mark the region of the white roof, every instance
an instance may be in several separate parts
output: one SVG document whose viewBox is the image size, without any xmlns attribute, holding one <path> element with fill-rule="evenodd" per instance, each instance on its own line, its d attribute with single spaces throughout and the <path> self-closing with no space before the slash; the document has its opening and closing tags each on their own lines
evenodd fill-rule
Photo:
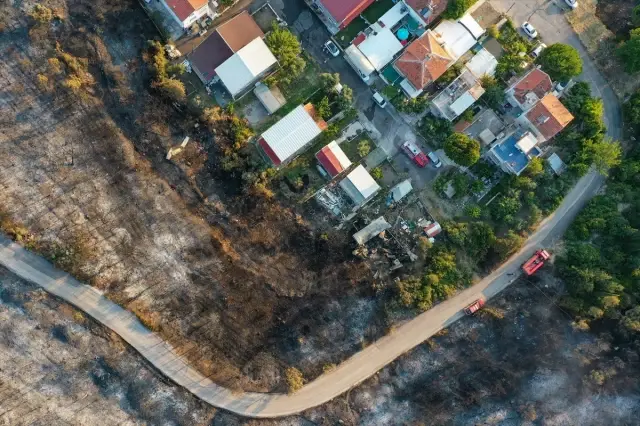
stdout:
<svg viewBox="0 0 640 426">
<path fill-rule="evenodd" d="M 467 14 L 460 18 L 458 22 L 464 25 L 473 35 L 477 39 L 481 37 L 485 32 L 485 31 L 470 14 Z"/>
<path fill-rule="evenodd" d="M 258 99 L 268 112 L 269 114 L 273 114 L 275 112 L 285 104 L 286 104 L 286 100 L 279 89 L 276 87 L 270 88 L 262 82 L 256 84 L 254 91 L 254 93 Z"/>
<path fill-rule="evenodd" d="M 477 39 L 469 32 L 465 26 L 458 22 L 447 20 L 443 20 L 433 31 L 435 34 L 437 39 L 454 60 L 458 59 L 472 47 L 477 43 Z"/>
<path fill-rule="evenodd" d="M 423 91 L 422 89 L 418 90 L 416 90 L 413 86 L 409 81 L 409 80 L 405 78 L 401 81 L 400 85 L 403 90 L 412 98 L 415 98 L 420 95 Z"/>
<path fill-rule="evenodd" d="M 393 201 L 397 202 L 399 201 L 412 191 L 413 188 L 411 183 L 411 179 L 407 179 L 395 185 L 392 189 L 391 193 Z"/>
<path fill-rule="evenodd" d="M 386 12 L 378 21 L 383 23 L 385 27 L 390 28 L 394 27 L 400 20 L 409 13 L 409 9 L 403 2 L 399 2 Z"/>
<path fill-rule="evenodd" d="M 467 69 L 477 78 L 481 78 L 482 76 L 487 75 L 493 76 L 495 72 L 498 62 L 494 55 L 493 55 L 487 50 L 483 48 L 470 60 L 466 64 Z"/>
<path fill-rule="evenodd" d="M 257 37 L 216 68 L 215 72 L 230 93 L 234 96 L 238 94 L 255 80 L 259 76 L 278 62 L 262 39 Z"/>
<path fill-rule="evenodd" d="M 368 76 L 374 72 L 375 72 L 375 68 L 369 61 L 365 55 L 354 45 L 351 45 L 345 49 L 345 53 L 348 57 L 353 65 L 357 67 L 361 72 L 364 76 Z"/>
<path fill-rule="evenodd" d="M 380 29 L 375 35 L 370 35 L 361 43 L 357 47 L 366 57 L 376 70 L 380 71 L 393 59 L 395 55 L 403 49 L 403 46 L 390 29 L 385 27 Z"/>
<path fill-rule="evenodd" d="M 380 187 L 365 168 L 363 165 L 359 165 L 340 182 L 341 188 L 346 192 L 356 205 L 359 205 L 371 197 L 380 190 Z"/>
<path fill-rule="evenodd" d="M 303 105 L 300 105 L 263 133 L 261 137 L 269 146 L 281 162 L 284 162 L 310 142 L 321 133 L 321 129 L 317 125 L 312 116 L 308 113 Z"/>
<path fill-rule="evenodd" d="M 392 226 L 387 222 L 383 216 L 381 216 L 373 221 L 368 225 L 364 228 L 352 235 L 354 239 L 358 244 L 362 245 L 369 241 Z"/>
<path fill-rule="evenodd" d="M 526 154 L 537 145 L 538 141 L 536 137 L 532 133 L 528 132 L 515 144 L 522 152 Z"/>
<path fill-rule="evenodd" d="M 553 153 L 547 160 L 550 166 L 557 175 L 562 174 L 564 171 L 566 167 L 565 163 L 562 160 L 556 153 Z"/>
<path fill-rule="evenodd" d="M 476 99 L 470 91 L 467 91 L 449 106 L 451 110 L 456 116 L 456 117 L 463 113 L 464 111 L 476 101 Z"/>
</svg>

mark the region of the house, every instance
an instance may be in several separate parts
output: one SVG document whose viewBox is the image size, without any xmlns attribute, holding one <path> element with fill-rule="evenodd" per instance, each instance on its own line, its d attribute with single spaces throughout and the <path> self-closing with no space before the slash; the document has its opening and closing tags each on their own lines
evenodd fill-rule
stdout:
<svg viewBox="0 0 640 426">
<path fill-rule="evenodd" d="M 485 90 L 481 85 L 479 80 L 469 70 L 465 71 L 436 96 L 431 103 L 431 109 L 434 115 L 453 121 L 472 105 L 484 94 Z"/>
<path fill-rule="evenodd" d="M 380 189 L 380 187 L 363 165 L 358 165 L 355 169 L 348 174 L 339 184 L 340 187 L 354 204 L 353 210 L 358 209 L 372 199 Z"/>
<path fill-rule="evenodd" d="M 446 9 L 448 4 L 448 0 L 404 0 L 407 5 L 417 14 L 425 26 L 432 24 Z"/>
<path fill-rule="evenodd" d="M 420 37 L 412 42 L 394 64 L 395 70 L 405 78 L 401 81 L 400 86 L 407 95 L 412 98 L 416 97 L 421 93 L 425 87 L 432 83 L 443 74 L 453 62 L 451 57 L 438 42 L 434 34 L 429 29 Z"/>
<path fill-rule="evenodd" d="M 179 23 L 185 30 L 203 17 L 209 17 L 213 20 L 217 15 L 216 11 L 217 5 L 216 1 L 209 2 L 209 0 L 161 0 L 163 4 L 175 21 Z"/>
<path fill-rule="evenodd" d="M 398 3 L 389 10 L 376 22 L 371 25 L 356 37 L 351 44 L 345 51 L 345 58 L 350 65 L 355 69 L 363 80 L 367 82 L 372 74 L 376 71 L 380 72 L 388 64 L 392 61 L 395 57 L 404 47 L 404 42 L 400 40 L 394 32 L 394 27 L 409 13 L 409 9 L 402 3 Z"/>
<path fill-rule="evenodd" d="M 319 166 L 322 168 L 321 173 L 326 173 L 330 178 L 334 178 L 349 168 L 352 164 L 344 152 L 336 142 L 333 141 L 316 153 L 316 158 L 319 162 Z"/>
<path fill-rule="evenodd" d="M 290 161 L 307 147 L 321 132 L 327 128 L 327 124 L 323 120 L 315 118 L 317 115 L 312 104 L 307 104 L 298 106 L 279 121 L 264 132 L 258 140 L 258 144 L 272 164 L 277 167 L 282 165 Z"/>
<path fill-rule="evenodd" d="M 573 120 L 573 116 L 554 94 L 549 93 L 542 98 L 536 105 L 528 111 L 524 117 L 517 120 L 524 124 L 528 124 L 536 135 L 539 141 L 543 142 L 552 138 L 561 131 Z"/>
<path fill-rule="evenodd" d="M 356 18 L 369 6 L 375 1 L 373 0 L 308 0 L 310 7 L 316 12 L 327 27 L 330 33 L 334 35 L 351 23 Z"/>
<path fill-rule="evenodd" d="M 474 46 L 478 43 L 478 39 L 486 32 L 474 19 L 471 15 L 467 14 L 462 17 L 458 21 L 444 20 L 432 30 L 439 44 L 444 48 L 454 61 L 456 61 Z"/>
<path fill-rule="evenodd" d="M 511 113 L 516 116 L 531 109 L 541 99 L 552 90 L 552 81 L 548 74 L 538 68 L 534 68 L 505 91 L 507 101 L 516 110 Z"/>
<path fill-rule="evenodd" d="M 245 93 L 259 80 L 268 74 L 277 64 L 277 60 L 273 54 L 269 49 L 263 39 L 258 37 L 240 49 L 224 62 L 215 69 L 215 73 L 225 87 L 234 99 Z"/>
<path fill-rule="evenodd" d="M 484 75 L 494 76 L 498 63 L 497 58 L 490 52 L 486 49 L 482 47 L 465 65 L 465 69 L 472 73 L 476 79 L 481 79 Z"/>
<path fill-rule="evenodd" d="M 193 69 L 197 75 L 204 84 L 210 84 L 216 77 L 215 69 L 244 47 L 257 38 L 261 38 L 265 36 L 260 28 L 248 12 L 244 11 L 223 24 L 217 27 L 208 38 L 198 46 L 189 56 L 189 60 Z"/>
<path fill-rule="evenodd" d="M 531 158 L 538 157 L 541 153 L 540 149 L 537 147 L 538 141 L 537 137 L 529 131 L 519 129 L 506 137 L 501 141 L 493 145 L 486 155 L 491 160 L 504 171 L 511 174 L 520 175 L 527 166 Z"/>
</svg>

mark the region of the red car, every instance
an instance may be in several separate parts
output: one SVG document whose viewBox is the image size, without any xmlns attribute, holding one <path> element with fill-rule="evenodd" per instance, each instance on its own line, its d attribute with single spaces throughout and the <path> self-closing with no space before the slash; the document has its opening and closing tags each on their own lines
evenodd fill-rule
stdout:
<svg viewBox="0 0 640 426">
<path fill-rule="evenodd" d="M 478 299 L 470 305 L 465 308 L 464 311 L 466 315 L 472 315 L 481 309 L 485 305 L 485 301 L 482 299 Z"/>
<path fill-rule="evenodd" d="M 422 168 L 426 166 L 429 161 L 427 156 L 413 143 L 409 141 L 407 141 L 401 146 L 404 151 L 413 161 L 417 166 Z"/>
</svg>

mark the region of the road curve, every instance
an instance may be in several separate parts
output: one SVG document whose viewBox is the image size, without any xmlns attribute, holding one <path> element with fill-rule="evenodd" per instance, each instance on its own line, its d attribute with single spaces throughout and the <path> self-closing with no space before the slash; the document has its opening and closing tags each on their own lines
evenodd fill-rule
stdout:
<svg viewBox="0 0 640 426">
<path fill-rule="evenodd" d="M 322 404 L 361 383 L 397 358 L 462 317 L 462 309 L 480 297 L 490 299 L 516 280 L 521 264 L 538 248 L 548 246 L 561 237 L 575 216 L 587 201 L 598 191 L 604 180 L 600 175 L 592 172 L 579 180 L 558 209 L 541 223 L 521 250 L 495 271 L 475 285 L 397 328 L 393 333 L 382 338 L 342 363 L 334 370 L 319 377 L 292 395 L 235 392 L 217 385 L 189 366 L 172 347 L 142 325 L 134 315 L 104 297 L 96 290 L 79 282 L 67 274 L 54 268 L 49 262 L 0 235 L 0 263 L 20 277 L 37 285 L 77 307 L 119 335 L 160 371 L 172 380 L 211 405 L 246 417 L 269 418 L 291 415 Z M 547 9 L 548 17 L 536 16 L 540 29 L 548 25 L 550 41 L 562 41 L 573 45 L 579 49 L 585 61 L 584 79 L 591 81 L 605 105 L 605 119 L 611 136 L 618 137 L 620 133 L 620 109 L 615 96 L 586 54 L 576 37 L 562 18 L 554 15 L 554 9 Z M 513 0 L 492 0 L 493 4 L 504 4 L 508 9 Z M 534 11 L 535 0 L 523 0 Z"/>
<path fill-rule="evenodd" d="M 46 260 L 0 235 L 0 263 L 18 276 L 37 285 L 72 304 L 118 334 L 160 371 L 176 383 L 182 386 L 198 397 L 214 406 L 246 417 L 263 418 L 279 417 L 298 413 L 326 402 L 364 381 L 395 359 L 462 317 L 461 309 L 481 297 L 489 299 L 497 294 L 514 281 L 520 266 L 537 248 L 546 246 L 553 239 L 561 237 L 565 229 L 582 206 L 598 189 L 603 179 L 593 172 L 581 179 L 554 214 L 545 219 L 523 248 L 498 269 L 477 284 L 399 327 L 391 334 L 384 337 L 348 359 L 331 372 L 321 376 L 292 395 L 235 392 L 217 385 L 194 369 L 168 344 L 157 335 L 144 327 L 134 315 L 109 300 L 96 290 L 79 282 L 69 275 L 55 268 Z"/>
</svg>

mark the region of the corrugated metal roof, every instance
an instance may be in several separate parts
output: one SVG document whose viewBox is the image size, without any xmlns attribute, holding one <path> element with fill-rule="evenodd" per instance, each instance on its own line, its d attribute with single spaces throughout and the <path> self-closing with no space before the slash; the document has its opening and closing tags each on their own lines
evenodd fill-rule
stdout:
<svg viewBox="0 0 640 426">
<path fill-rule="evenodd" d="M 270 51 L 264 41 L 260 38 L 256 38 L 215 69 L 216 73 L 229 92 L 234 96 L 238 94 L 249 85 L 260 75 L 278 62 L 275 57 Z"/>
<path fill-rule="evenodd" d="M 338 144 L 334 141 L 333 141 L 321 149 L 316 155 L 316 157 L 322 166 L 333 178 L 351 166 L 351 162 Z"/>
<path fill-rule="evenodd" d="M 303 105 L 300 105 L 263 133 L 262 138 L 277 157 L 281 163 L 286 161 L 321 133 L 321 129 L 308 112 Z"/>
<path fill-rule="evenodd" d="M 354 239 L 360 246 L 366 243 L 378 235 L 386 230 L 391 228 L 391 225 L 387 222 L 383 216 L 381 216 L 373 221 L 368 225 L 364 228 L 352 235 Z"/>
<path fill-rule="evenodd" d="M 359 205 L 371 197 L 380 190 L 380 187 L 365 168 L 363 165 L 359 165 L 340 182 L 341 188 L 346 192 L 356 205 Z"/>
</svg>

